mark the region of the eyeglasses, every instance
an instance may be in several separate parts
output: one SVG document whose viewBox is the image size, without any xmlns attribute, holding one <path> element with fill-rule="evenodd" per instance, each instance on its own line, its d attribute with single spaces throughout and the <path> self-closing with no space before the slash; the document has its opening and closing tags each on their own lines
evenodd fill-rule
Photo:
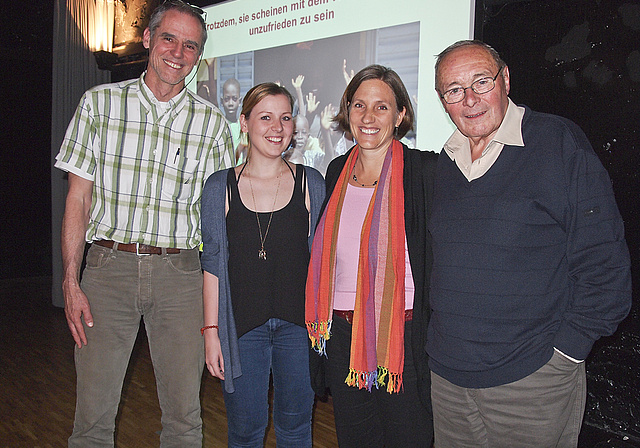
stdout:
<svg viewBox="0 0 640 448">
<path fill-rule="evenodd" d="M 485 77 L 477 80 L 468 87 L 465 88 L 461 87 L 455 87 L 446 91 L 439 96 L 448 104 L 454 104 L 460 102 L 465 98 L 467 89 L 470 89 L 477 94 L 484 94 L 492 91 L 495 87 L 495 81 L 502 71 L 504 67 L 504 65 L 493 78 L 489 77 Z"/>
<path fill-rule="evenodd" d="M 166 0 L 162 3 L 166 4 L 181 7 L 186 7 L 184 6 L 191 8 L 194 12 L 203 17 L 203 19 L 206 23 L 206 12 L 201 8 L 195 5 L 193 5 L 182 0 Z"/>
</svg>

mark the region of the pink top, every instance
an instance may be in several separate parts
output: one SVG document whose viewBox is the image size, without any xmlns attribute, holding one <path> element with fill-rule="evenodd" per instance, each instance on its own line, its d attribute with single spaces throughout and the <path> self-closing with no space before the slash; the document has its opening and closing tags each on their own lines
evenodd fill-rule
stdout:
<svg viewBox="0 0 640 448">
<path fill-rule="evenodd" d="M 355 305 L 360 239 L 366 213 L 375 188 L 362 188 L 348 184 L 340 219 L 340 223 L 336 246 L 336 272 L 334 302 L 333 308 L 337 310 L 353 310 Z M 406 268 L 405 283 L 405 309 L 413 309 L 414 286 L 408 252 L 407 242 L 405 236 L 405 264 Z"/>
</svg>

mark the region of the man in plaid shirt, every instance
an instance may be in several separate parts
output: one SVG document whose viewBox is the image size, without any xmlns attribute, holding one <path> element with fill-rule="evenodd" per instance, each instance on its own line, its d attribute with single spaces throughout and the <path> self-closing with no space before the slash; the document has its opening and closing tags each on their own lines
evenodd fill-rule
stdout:
<svg viewBox="0 0 640 448">
<path fill-rule="evenodd" d="M 76 344 L 77 398 L 74 428 L 68 447 L 113 446 L 115 423 L 123 381 L 142 316 L 145 324 L 162 412 L 161 447 L 202 447 L 202 438 L 199 391 L 204 362 L 204 352 L 200 329 L 202 325 L 202 277 L 198 249 L 200 242 L 200 199 L 204 182 L 213 171 L 233 166 L 233 148 L 230 132 L 220 111 L 185 88 L 185 79 L 198 61 L 206 41 L 206 30 L 202 10 L 177 0 L 167 0 L 155 10 L 143 35 L 144 46 L 150 50 L 147 70 L 139 79 L 95 87 L 85 93 L 69 126 L 55 165 L 69 173 L 69 186 L 62 229 L 63 289 L 67 321 Z M 86 241 L 91 243 L 81 283 L 79 276 Z"/>
</svg>

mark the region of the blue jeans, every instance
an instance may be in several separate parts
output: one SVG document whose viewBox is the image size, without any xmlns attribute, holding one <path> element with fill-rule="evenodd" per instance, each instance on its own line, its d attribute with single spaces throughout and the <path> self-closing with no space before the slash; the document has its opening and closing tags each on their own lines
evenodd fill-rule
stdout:
<svg viewBox="0 0 640 448">
<path fill-rule="evenodd" d="M 252 330 L 239 338 L 239 348 L 242 371 L 242 375 L 234 381 L 235 391 L 231 393 L 224 392 L 228 424 L 228 447 L 263 447 L 269 412 L 268 398 L 270 372 L 273 376 L 274 395 L 273 404 L 273 420 L 278 448 L 308 448 L 312 447 L 311 436 L 311 423 L 314 394 L 310 386 L 308 334 L 305 328 L 276 318 L 272 318 L 264 324 Z"/>
<path fill-rule="evenodd" d="M 154 370 L 159 401 L 162 410 L 160 444 L 162 448 L 202 448 L 202 425 L 199 396 L 200 385 L 204 364 L 204 347 L 200 330 L 203 320 L 202 293 L 202 278 L 198 250 L 183 250 L 179 254 L 141 255 L 111 249 L 93 244 L 89 250 L 81 284 L 81 288 L 88 298 L 94 319 L 94 326 L 90 328 L 85 325 L 88 345 L 74 350 L 77 376 L 77 397 L 74 429 L 68 443 L 69 448 L 105 448 L 114 446 L 115 421 L 126 371 L 143 315 Z M 155 427 L 140 428 L 154 438 Z"/>
</svg>

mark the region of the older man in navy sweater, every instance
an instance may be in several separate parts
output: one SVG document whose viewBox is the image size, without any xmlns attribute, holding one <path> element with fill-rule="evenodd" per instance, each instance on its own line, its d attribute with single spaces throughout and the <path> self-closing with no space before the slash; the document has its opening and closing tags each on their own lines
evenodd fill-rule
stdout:
<svg viewBox="0 0 640 448">
<path fill-rule="evenodd" d="M 436 62 L 436 89 L 446 111 L 457 128 L 440 153 L 430 231 L 433 238 L 434 262 L 431 285 L 432 315 L 428 331 L 427 351 L 430 357 L 436 447 L 576 447 L 585 407 L 586 383 L 584 362 L 597 338 L 613 333 L 631 307 L 630 261 L 621 218 L 615 202 L 609 177 L 583 132 L 571 121 L 514 105 L 508 96 L 510 86 L 509 69 L 494 49 L 479 41 L 460 41 L 442 51 Z"/>
</svg>

